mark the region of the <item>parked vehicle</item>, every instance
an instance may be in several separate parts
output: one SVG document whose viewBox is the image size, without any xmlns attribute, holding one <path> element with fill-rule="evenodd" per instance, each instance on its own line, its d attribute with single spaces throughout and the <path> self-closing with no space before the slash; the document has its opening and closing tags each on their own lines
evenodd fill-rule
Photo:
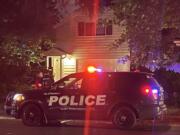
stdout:
<svg viewBox="0 0 180 135">
<path fill-rule="evenodd" d="M 15 91 L 11 91 L 11 93 L 10 91 L 6 97 L 4 107 L 4 111 L 5 109 L 6 114 L 11 115 L 12 106 L 13 100 L 13 98 L 16 93 Z"/>
<path fill-rule="evenodd" d="M 44 89 L 36 91 L 30 90 L 19 94 L 15 94 L 13 98 L 12 108 L 11 114 L 17 118 L 21 118 L 24 124 L 30 126 L 38 126 L 42 124 L 46 124 L 52 121 L 56 121 L 69 119 L 88 120 L 103 120 L 112 121 L 114 125 L 120 128 L 131 128 L 137 124 L 137 120 L 143 120 L 159 118 L 165 114 L 167 110 L 164 100 L 163 89 L 153 77 L 152 74 L 136 72 L 103 72 L 99 70 L 99 72 L 95 72 L 87 73 L 89 72 L 77 73 L 71 74 L 54 83 L 49 89 Z M 87 112 L 89 115 L 87 118 Z"/>
</svg>

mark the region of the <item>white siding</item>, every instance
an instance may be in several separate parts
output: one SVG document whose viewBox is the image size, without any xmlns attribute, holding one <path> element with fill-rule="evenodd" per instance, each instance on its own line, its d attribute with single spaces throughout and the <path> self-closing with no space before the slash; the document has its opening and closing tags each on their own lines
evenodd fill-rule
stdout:
<svg viewBox="0 0 180 135">
<path fill-rule="evenodd" d="M 68 52 L 78 60 L 77 66 L 78 68 L 79 69 L 84 66 L 87 59 L 89 60 L 96 61 L 97 61 L 98 58 L 100 64 L 103 65 L 108 66 L 109 70 L 113 71 L 114 70 L 124 70 L 128 69 L 129 71 L 129 63 L 120 65 L 116 63 L 117 59 L 121 58 L 122 56 L 129 55 L 129 51 L 128 44 L 124 43 L 118 48 L 112 49 L 112 44 L 113 44 L 115 40 L 119 39 L 122 33 L 122 28 L 116 25 L 113 25 L 112 35 L 98 36 L 78 36 L 78 22 L 90 22 L 95 21 L 90 18 L 90 17 L 83 14 L 79 12 L 78 14 L 78 12 L 73 15 L 66 18 L 65 24 L 61 25 L 57 30 L 57 35 L 56 33 L 57 39 L 57 45 L 61 48 Z M 101 18 L 104 18 L 108 16 L 110 19 L 112 15 L 111 11 L 105 15 L 100 15 Z M 113 65 L 112 67 L 109 65 Z M 97 60 L 92 60 L 95 59 Z"/>
<path fill-rule="evenodd" d="M 79 59 L 77 62 L 78 67 L 77 71 L 79 72 L 84 71 L 86 71 L 88 66 L 96 66 L 94 67 L 102 69 L 102 71 L 114 72 L 119 71 L 129 71 L 130 69 L 129 70 L 130 65 L 129 65 L 130 63 L 128 62 L 124 64 L 119 64 L 117 59 Z"/>
</svg>

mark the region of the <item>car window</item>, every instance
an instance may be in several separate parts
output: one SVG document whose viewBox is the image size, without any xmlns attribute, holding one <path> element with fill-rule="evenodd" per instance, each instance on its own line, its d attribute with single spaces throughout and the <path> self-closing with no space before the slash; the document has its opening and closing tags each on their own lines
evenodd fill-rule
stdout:
<svg viewBox="0 0 180 135">
<path fill-rule="evenodd" d="M 141 77 L 130 75 L 132 76 L 126 75 L 114 75 L 112 78 L 111 85 L 111 89 L 113 90 L 120 91 L 118 92 L 123 91 L 128 93 L 132 93 L 131 92 L 136 90 L 140 88 L 140 87 L 143 82 L 141 81 L 143 81 Z"/>
<path fill-rule="evenodd" d="M 79 77 L 71 76 L 72 77 L 67 77 L 60 81 L 55 84 L 55 86 L 56 88 L 54 89 L 81 89 L 82 85 L 82 81 L 83 79 Z"/>
<path fill-rule="evenodd" d="M 109 84 L 108 77 L 104 75 L 97 75 L 95 76 L 91 76 L 85 79 L 83 84 L 83 88 L 87 91 L 86 92 L 90 94 L 91 93 L 100 93 L 108 90 L 109 88 Z"/>
<path fill-rule="evenodd" d="M 161 87 L 161 86 L 157 81 L 155 78 L 151 77 L 148 78 L 150 79 L 148 79 L 151 86 L 156 87 Z"/>
</svg>

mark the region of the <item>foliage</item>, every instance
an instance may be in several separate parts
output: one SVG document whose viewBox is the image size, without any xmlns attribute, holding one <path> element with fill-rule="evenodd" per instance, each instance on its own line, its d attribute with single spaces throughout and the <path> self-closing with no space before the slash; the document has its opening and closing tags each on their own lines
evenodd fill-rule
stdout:
<svg viewBox="0 0 180 135">
<path fill-rule="evenodd" d="M 47 8 L 52 12 L 53 16 L 55 19 L 55 24 L 60 24 L 66 16 L 70 15 L 71 13 L 79 9 L 80 7 L 80 6 L 77 1 L 78 0 L 46 0 L 47 2 Z"/>
<path fill-rule="evenodd" d="M 155 77 L 162 86 L 163 87 L 165 91 L 165 95 L 167 99 L 166 99 L 168 104 L 177 104 L 175 103 L 174 102 L 174 98 L 175 98 L 173 94 L 175 93 L 173 92 L 176 92 L 178 97 L 180 97 L 180 78 L 180 73 L 172 72 L 174 71 L 167 70 L 164 68 L 160 68 L 162 69 L 158 69 L 154 72 L 155 76 Z M 179 99 L 179 100 L 175 101 L 180 105 L 180 98 Z"/>
<path fill-rule="evenodd" d="M 36 70 L 40 70 L 44 68 L 45 64 L 44 65 L 45 60 L 44 58 L 43 51 L 47 51 L 49 49 L 53 46 L 53 41 L 47 38 L 41 38 L 37 40 L 25 39 L 23 39 L 19 37 L 4 37 L 6 38 L 1 38 L 0 45 L 0 72 L 1 76 L 0 77 L 0 83 L 1 95 L 7 93 L 8 91 L 15 90 L 20 90 L 23 88 L 29 88 L 29 84 L 27 83 L 31 80 L 30 76 L 33 76 L 30 74 Z"/>
<path fill-rule="evenodd" d="M 21 38 L 15 37 L 7 37 L 9 38 L 5 38 L 1 39 L 0 54 L 0 63 L 4 64 L 5 65 L 11 65 L 20 67 L 23 66 L 29 66 L 31 62 L 32 63 L 37 63 L 42 61 L 43 57 L 42 52 L 43 50 L 47 51 L 48 50 L 53 46 L 53 42 L 49 39 L 42 38 L 38 40 L 32 40 L 26 39 L 22 40 Z"/>
<path fill-rule="evenodd" d="M 122 35 L 115 45 L 120 46 L 124 42 L 128 42 L 131 52 L 131 58 L 130 56 L 131 63 L 137 66 L 141 65 L 142 66 L 157 65 L 161 67 L 174 62 L 172 59 L 176 57 L 173 47 L 169 47 L 168 42 L 164 42 L 160 31 L 164 28 L 174 28 L 179 29 L 179 21 L 180 17 L 179 13 L 180 3 L 178 0 L 173 1 L 171 0 L 165 0 L 167 1 L 161 0 L 158 1 L 154 0 L 124 0 L 118 1 L 120 0 L 113 0 L 111 8 L 113 9 L 115 17 L 114 19 L 116 23 L 125 28 L 126 30 L 123 36 Z M 176 17 L 173 16 L 176 15 Z M 163 57 L 166 56 L 166 58 Z M 167 46 L 168 43 L 168 48 Z"/>
<path fill-rule="evenodd" d="M 6 65 L 22 66 L 26 66 L 31 62 L 37 62 L 40 57 L 40 49 L 41 49 L 38 43 L 32 43 L 32 41 L 22 41 L 15 37 L 16 38 L 9 38 L 4 40 L 1 44 L 0 48 L 1 54 L 0 52 L 1 57 L 0 62 Z"/>
<path fill-rule="evenodd" d="M 169 28 L 163 28 L 161 31 L 162 37 L 162 41 L 160 47 L 161 47 L 160 52 L 160 53 L 164 55 L 161 55 L 161 64 L 164 65 L 169 65 L 173 64 L 177 62 L 180 62 L 179 60 L 180 58 L 180 49 L 174 42 L 174 40 L 179 33 L 178 33 L 177 29 Z"/>
<path fill-rule="evenodd" d="M 1 31 L 0 32 L 1 35 L 7 35 L 11 34 L 20 35 L 26 37 L 35 37 L 35 38 L 43 35 L 53 36 L 54 29 L 53 28 L 54 25 L 56 20 L 50 10 L 47 8 L 49 0 L 1 0 L 0 5 L 0 27 Z"/>
<path fill-rule="evenodd" d="M 15 89 L 20 90 L 25 87 L 29 87 L 27 81 L 32 72 L 34 72 L 43 68 L 44 62 L 44 57 L 41 51 L 46 51 L 52 48 L 54 43 L 54 38 L 53 40 L 54 34 L 54 24 L 56 23 L 56 19 L 52 13 L 52 11 L 48 8 L 50 0 L 1 0 L 0 5 L 0 53 L 0 83 L 1 95 Z M 43 38 L 47 36 L 49 38 Z"/>
<path fill-rule="evenodd" d="M 180 7 L 180 1 L 178 0 L 166 0 L 165 7 L 166 11 L 165 9 L 164 13 L 165 11 L 164 15 L 164 19 L 163 28 L 173 28 L 180 29 L 180 19 L 179 15 Z"/>
</svg>

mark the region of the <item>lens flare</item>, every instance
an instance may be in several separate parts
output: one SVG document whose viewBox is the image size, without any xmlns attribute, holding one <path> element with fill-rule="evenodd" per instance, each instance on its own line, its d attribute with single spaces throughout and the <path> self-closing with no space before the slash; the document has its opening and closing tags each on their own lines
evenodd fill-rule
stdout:
<svg viewBox="0 0 180 135">
<path fill-rule="evenodd" d="M 87 70 L 88 70 L 89 73 L 94 73 L 96 70 L 96 68 L 92 66 L 89 66 Z"/>
</svg>

